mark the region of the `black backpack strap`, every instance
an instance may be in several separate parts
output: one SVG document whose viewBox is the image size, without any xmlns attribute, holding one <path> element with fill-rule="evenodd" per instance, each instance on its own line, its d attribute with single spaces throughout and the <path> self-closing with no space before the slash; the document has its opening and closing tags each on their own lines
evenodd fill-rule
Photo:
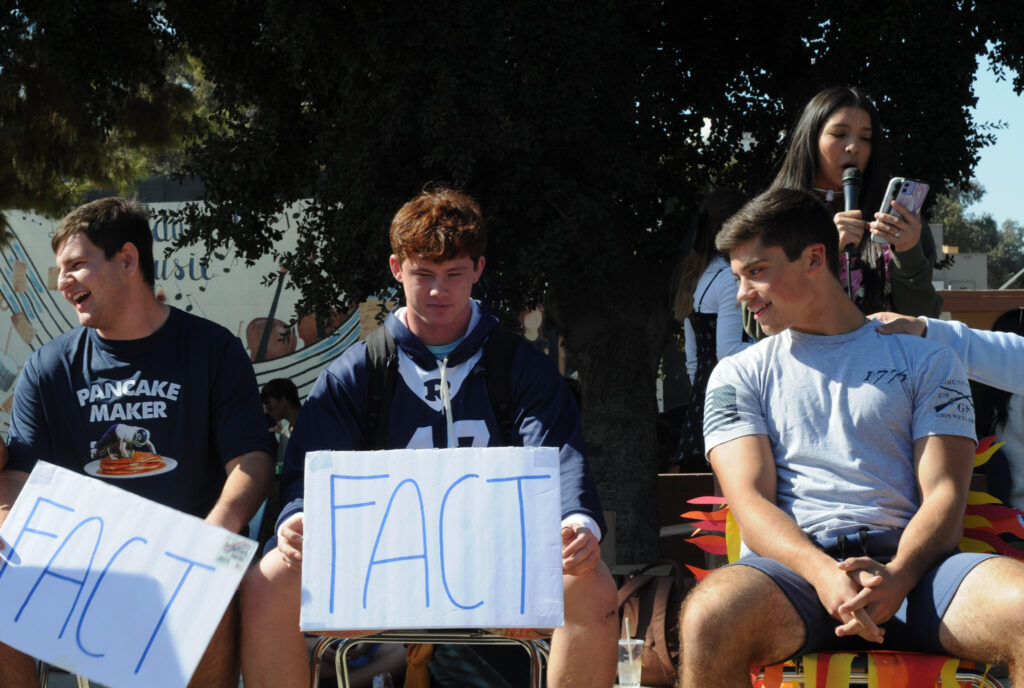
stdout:
<svg viewBox="0 0 1024 688">
<path fill-rule="evenodd" d="M 499 424 L 503 446 L 516 446 L 520 444 L 517 439 L 509 381 L 513 358 L 517 348 L 523 341 L 522 337 L 500 323 L 492 331 L 485 344 L 481 360 L 476 370 L 485 375 L 488 396 Z"/>
<path fill-rule="evenodd" d="M 392 335 L 382 326 L 375 330 L 366 338 L 367 354 L 367 361 L 369 368 L 369 390 L 365 431 L 361 444 L 362 449 L 367 450 L 385 448 L 388 429 L 388 420 L 391 403 L 398 377 L 398 356 L 397 345 Z"/>
</svg>

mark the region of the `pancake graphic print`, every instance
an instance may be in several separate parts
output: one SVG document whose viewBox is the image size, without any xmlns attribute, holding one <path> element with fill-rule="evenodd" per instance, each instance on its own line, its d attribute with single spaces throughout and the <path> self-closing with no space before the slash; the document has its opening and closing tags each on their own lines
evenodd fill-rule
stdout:
<svg viewBox="0 0 1024 688">
<path fill-rule="evenodd" d="M 119 479 L 155 476 L 174 470 L 178 461 L 159 455 L 150 439 L 149 431 L 144 428 L 125 424 L 114 424 L 109 427 L 95 444 L 91 456 L 93 460 L 84 467 L 86 473 L 93 476 Z"/>
</svg>

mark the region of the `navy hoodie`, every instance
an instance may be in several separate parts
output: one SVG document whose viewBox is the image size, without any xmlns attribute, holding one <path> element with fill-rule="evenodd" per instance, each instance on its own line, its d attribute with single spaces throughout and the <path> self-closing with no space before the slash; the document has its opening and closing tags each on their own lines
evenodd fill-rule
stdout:
<svg viewBox="0 0 1024 688">
<path fill-rule="evenodd" d="M 393 312 L 384 322 L 399 348 L 399 377 L 389 411 L 387 445 L 379 449 L 423 448 L 457 446 L 501 446 L 502 440 L 497 419 L 487 396 L 486 379 L 473 371 L 482 354 L 483 345 L 498 322 L 480 303 L 473 301 L 474 313 L 466 336 L 442 364 Z M 551 446 L 560 449 L 562 518 L 577 512 L 592 518 L 604 533 L 606 529 L 597 492 L 587 464 L 579 411 L 575 400 L 551 359 L 530 346 L 518 346 L 512 362 L 509 381 L 517 446 Z M 359 450 L 366 428 L 370 373 L 365 341 L 348 348 L 319 376 L 300 414 L 287 448 L 281 483 L 281 503 L 285 505 L 278 524 L 302 509 L 304 456 L 307 452 L 319 450 Z M 450 444 L 440 385 L 443 365 L 450 391 L 454 437 Z"/>
</svg>

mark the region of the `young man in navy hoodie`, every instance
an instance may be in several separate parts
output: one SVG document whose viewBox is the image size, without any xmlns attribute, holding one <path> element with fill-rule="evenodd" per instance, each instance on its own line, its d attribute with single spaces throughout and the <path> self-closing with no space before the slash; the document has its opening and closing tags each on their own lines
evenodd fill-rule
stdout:
<svg viewBox="0 0 1024 688">
<path fill-rule="evenodd" d="M 384 325 L 398 344 L 399 379 L 389 403 L 387 437 L 385 449 L 502 445 L 503 441 L 483 376 L 471 374 L 498 320 L 470 295 L 485 266 L 486 231 L 479 205 L 467 195 L 447 189 L 424 191 L 400 209 L 391 223 L 391 271 L 404 292 L 405 306 L 390 315 Z M 601 562 L 599 544 L 603 521 L 597 494 L 587 466 L 578 408 L 553 362 L 527 345 L 517 347 L 508 373 L 516 444 L 559 448 L 561 460 L 562 537 L 565 625 L 553 632 L 547 684 L 553 688 L 569 685 L 607 687 L 614 683 L 617 633 L 616 588 L 607 567 Z M 308 664 L 303 634 L 298 629 L 302 562 L 302 468 L 306 452 L 318 450 L 353 450 L 365 448 L 370 375 L 365 342 L 349 348 L 320 375 L 301 413 L 301 421 L 289 443 L 282 482 L 282 508 L 276 547 L 268 552 L 243 583 L 243 677 L 247 688 L 309 685 Z M 443 378 L 451 395 L 440 394 Z"/>
</svg>

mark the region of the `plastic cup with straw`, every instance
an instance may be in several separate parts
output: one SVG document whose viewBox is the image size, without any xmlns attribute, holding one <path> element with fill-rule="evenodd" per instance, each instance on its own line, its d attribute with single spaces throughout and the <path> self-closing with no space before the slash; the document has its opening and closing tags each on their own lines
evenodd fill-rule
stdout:
<svg viewBox="0 0 1024 688">
<path fill-rule="evenodd" d="M 624 617 L 623 638 L 619 640 L 618 659 L 618 669 L 619 687 L 624 688 L 640 688 L 641 669 L 640 654 L 643 643 L 643 639 L 632 639 L 631 634 L 629 617 Z"/>
</svg>

